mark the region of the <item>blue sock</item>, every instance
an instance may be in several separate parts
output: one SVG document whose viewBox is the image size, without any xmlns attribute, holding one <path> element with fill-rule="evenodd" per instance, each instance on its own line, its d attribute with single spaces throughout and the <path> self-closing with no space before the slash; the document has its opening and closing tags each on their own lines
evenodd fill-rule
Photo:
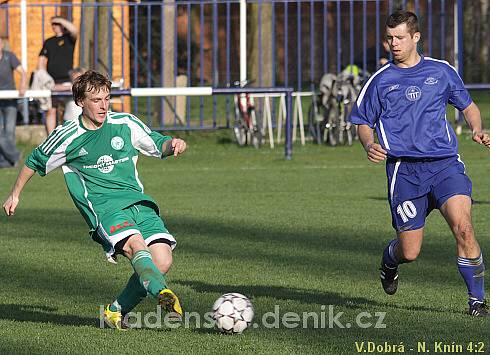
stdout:
<svg viewBox="0 0 490 355">
<path fill-rule="evenodd" d="M 483 302 L 485 294 L 484 293 L 484 273 L 485 267 L 483 261 L 481 253 L 480 256 L 476 258 L 470 258 L 458 257 L 457 262 L 459 271 L 463 278 L 466 284 L 468 290 L 469 300 L 470 305 L 476 301 Z"/>
<path fill-rule="evenodd" d="M 398 239 L 392 239 L 388 244 L 386 248 L 385 249 L 384 248 L 382 261 L 387 267 L 392 268 L 396 268 L 401 263 L 399 259 L 396 254 L 396 249 L 399 243 L 398 244 Z"/>
</svg>

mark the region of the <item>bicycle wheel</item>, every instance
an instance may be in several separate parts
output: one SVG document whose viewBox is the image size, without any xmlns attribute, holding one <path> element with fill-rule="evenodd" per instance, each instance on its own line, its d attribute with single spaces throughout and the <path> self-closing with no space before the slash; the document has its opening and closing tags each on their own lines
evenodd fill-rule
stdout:
<svg viewBox="0 0 490 355">
<path fill-rule="evenodd" d="M 254 148 L 259 149 L 262 143 L 262 133 L 259 131 L 261 130 L 254 130 L 252 133 L 251 138 L 251 142 L 254 147 Z"/>
<path fill-rule="evenodd" d="M 354 103 L 352 99 L 349 104 L 346 107 L 346 122 L 347 142 L 348 146 L 352 146 L 354 140 L 357 139 L 357 126 L 353 124 L 348 120 L 350 113 L 352 110 Z"/>
<path fill-rule="evenodd" d="M 233 129 L 234 135 L 238 145 L 241 146 L 245 146 L 247 142 L 247 133 L 246 129 L 242 126 L 241 125 L 237 125 L 233 127 Z"/>
<path fill-rule="evenodd" d="M 337 114 L 337 109 L 332 109 L 334 110 L 330 110 L 329 115 L 327 126 L 328 129 L 327 142 L 330 146 L 335 146 L 337 145 L 339 141 L 340 125 L 339 118 Z"/>
<path fill-rule="evenodd" d="M 348 146 L 352 146 L 353 142 L 353 136 L 352 129 L 352 125 L 348 123 L 346 126 L 347 144 Z"/>
<path fill-rule="evenodd" d="M 242 117 L 242 114 L 237 106 L 235 106 L 235 121 L 233 129 L 234 136 L 236 141 L 239 146 L 245 146 L 247 143 L 247 129 L 244 123 L 244 121 Z"/>
<path fill-rule="evenodd" d="M 323 133 L 324 127 L 322 124 L 323 120 L 323 116 L 318 112 L 318 106 L 311 104 L 308 111 L 308 131 L 312 138 L 313 142 L 318 144 L 322 144 L 323 140 Z"/>
<path fill-rule="evenodd" d="M 251 143 L 257 150 L 262 144 L 263 137 L 262 130 L 262 125 L 257 118 L 254 108 L 250 108 L 249 111 L 249 116 L 251 120 L 252 126 L 250 130 L 251 136 Z"/>
</svg>

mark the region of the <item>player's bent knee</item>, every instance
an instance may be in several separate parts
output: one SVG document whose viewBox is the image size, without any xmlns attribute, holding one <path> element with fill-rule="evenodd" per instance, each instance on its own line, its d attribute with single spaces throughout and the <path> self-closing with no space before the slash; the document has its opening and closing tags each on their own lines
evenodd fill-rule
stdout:
<svg viewBox="0 0 490 355">
<path fill-rule="evenodd" d="M 420 250 L 410 250 L 408 251 L 402 251 L 402 258 L 404 263 L 407 263 L 412 262 L 416 260 L 420 252 Z"/>
<path fill-rule="evenodd" d="M 159 243 L 150 246 L 150 249 L 154 263 L 161 273 L 167 273 L 172 265 L 173 259 L 171 247 L 168 245 L 163 243 Z"/>
<path fill-rule="evenodd" d="M 147 248 L 144 240 L 141 234 L 133 234 L 126 240 L 123 247 L 122 246 L 122 250 L 127 257 L 130 258 L 137 252 L 141 250 L 147 250 Z"/>
<path fill-rule="evenodd" d="M 159 261 L 155 263 L 156 266 L 161 273 L 166 274 L 169 270 L 171 266 L 173 261 L 171 257 L 163 260 L 159 260 Z"/>
</svg>

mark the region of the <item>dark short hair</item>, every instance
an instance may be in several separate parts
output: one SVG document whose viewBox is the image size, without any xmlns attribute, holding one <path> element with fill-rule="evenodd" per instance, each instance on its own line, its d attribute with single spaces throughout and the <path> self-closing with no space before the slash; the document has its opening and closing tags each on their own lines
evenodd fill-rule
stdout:
<svg viewBox="0 0 490 355">
<path fill-rule="evenodd" d="M 77 103 L 81 102 L 86 96 L 86 93 L 91 92 L 98 93 L 100 90 L 105 88 L 109 93 L 111 89 L 111 82 L 107 76 L 93 70 L 89 70 L 74 80 L 73 86 L 72 88 L 73 100 Z"/>
<path fill-rule="evenodd" d="M 52 16 L 50 19 L 51 24 L 56 24 L 61 25 L 61 24 L 58 20 L 63 18 L 60 16 Z"/>
<path fill-rule="evenodd" d="M 409 31 L 412 37 L 416 32 L 420 32 L 419 29 L 418 19 L 416 15 L 412 12 L 403 10 L 398 10 L 389 16 L 386 22 L 386 26 L 389 28 L 394 28 L 404 23 L 406 24 Z"/>
</svg>

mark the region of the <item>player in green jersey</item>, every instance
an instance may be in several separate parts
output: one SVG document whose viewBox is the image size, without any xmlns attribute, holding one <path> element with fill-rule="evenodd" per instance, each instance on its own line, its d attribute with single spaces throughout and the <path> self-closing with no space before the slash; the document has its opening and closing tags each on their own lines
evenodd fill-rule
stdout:
<svg viewBox="0 0 490 355">
<path fill-rule="evenodd" d="M 174 237 L 169 233 L 159 215 L 159 210 L 155 201 L 145 193 L 136 168 L 139 153 L 163 159 L 170 155 L 178 156 L 186 150 L 186 143 L 181 139 L 169 137 L 153 131 L 132 114 L 110 112 L 109 107 L 111 82 L 103 74 L 89 70 L 75 81 L 73 87 L 73 99 L 83 110 L 78 119 L 66 122 L 54 130 L 28 157 L 3 207 L 6 214 L 12 217 L 19 202 L 19 197 L 25 185 L 36 172 L 43 176 L 62 166 L 69 192 L 74 202 L 89 226 L 92 238 L 102 245 L 109 261 L 115 262 L 118 254 L 126 256 L 131 262 L 134 272 L 125 288 L 115 301 L 104 309 L 104 318 L 108 324 L 119 329 L 124 329 L 123 316 L 128 313 L 148 294 L 156 298 L 165 309 L 182 317 L 182 310 L 178 298 L 166 285 L 165 276 L 172 262 L 172 251 L 176 244 Z"/>
</svg>

